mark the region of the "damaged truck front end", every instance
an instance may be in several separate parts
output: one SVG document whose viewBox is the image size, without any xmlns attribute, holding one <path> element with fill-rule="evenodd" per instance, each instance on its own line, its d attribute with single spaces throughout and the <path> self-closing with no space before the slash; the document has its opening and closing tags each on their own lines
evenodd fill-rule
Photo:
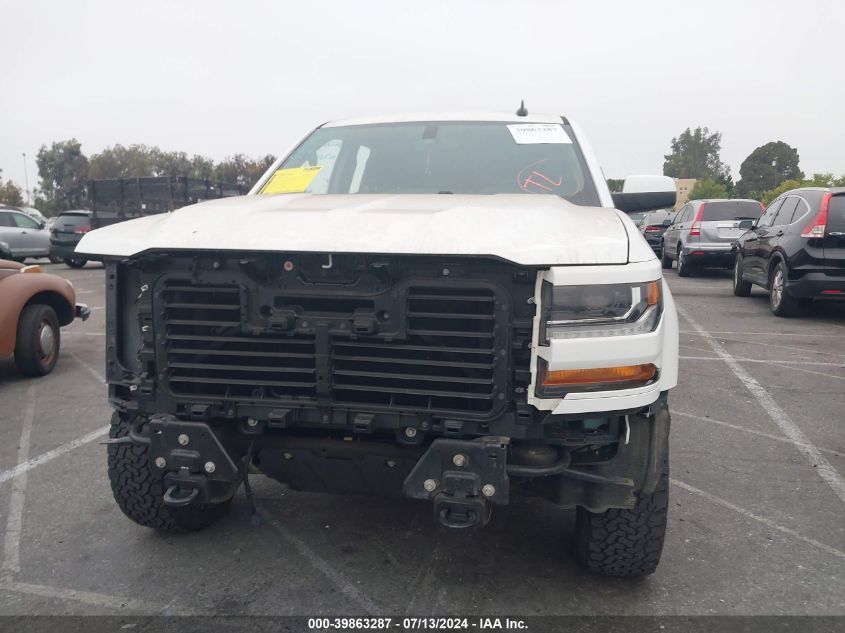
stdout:
<svg viewBox="0 0 845 633">
<path fill-rule="evenodd" d="M 589 570 L 621 577 L 653 573 L 662 551 L 668 504 L 668 391 L 678 383 L 678 323 L 673 301 L 653 252 L 625 213 L 671 207 L 676 197 L 674 180 L 661 176 L 630 176 L 613 196 L 578 125 L 558 114 L 529 114 L 522 108 L 516 113 L 449 113 L 356 119 L 322 124 L 267 170 L 247 196 L 209 201 L 89 232 L 76 251 L 104 260 L 107 274 L 107 375 L 114 414 L 109 449 L 109 471 L 114 497 L 125 514 L 142 525 L 165 530 L 201 529 L 224 512 L 241 484 L 251 505 L 250 473 L 258 471 L 299 491 L 364 492 L 429 501 L 438 524 L 457 529 L 487 524 L 494 506 L 508 504 L 516 494 L 531 494 L 576 511 L 575 554 Z"/>
<path fill-rule="evenodd" d="M 147 254 L 127 259 L 107 259 L 107 371 L 110 401 L 117 410 L 109 460 L 115 461 L 127 450 L 143 455 L 152 477 L 161 488 L 165 514 L 184 528 L 190 507 L 201 513 L 225 506 L 253 467 L 296 490 L 371 493 L 432 501 L 436 521 L 455 529 L 485 524 L 493 506 L 507 504 L 515 491 L 543 496 L 563 507 L 580 507 L 592 513 L 635 506 L 640 495 L 654 492 L 664 471 L 669 420 L 664 392 L 647 405 L 586 414 L 535 407 L 534 368 L 550 361 L 537 357 L 537 318 L 546 268 L 528 267 L 490 258 L 208 252 Z M 566 398 L 559 388 L 551 404 Z"/>
</svg>

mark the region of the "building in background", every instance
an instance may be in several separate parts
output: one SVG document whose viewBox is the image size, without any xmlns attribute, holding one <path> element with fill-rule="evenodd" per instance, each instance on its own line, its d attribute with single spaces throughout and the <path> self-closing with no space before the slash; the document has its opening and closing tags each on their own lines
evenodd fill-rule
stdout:
<svg viewBox="0 0 845 633">
<path fill-rule="evenodd" d="M 675 208 L 677 210 L 689 200 L 690 194 L 696 183 L 696 178 L 691 178 L 681 179 L 675 178 L 677 197 Z"/>
</svg>

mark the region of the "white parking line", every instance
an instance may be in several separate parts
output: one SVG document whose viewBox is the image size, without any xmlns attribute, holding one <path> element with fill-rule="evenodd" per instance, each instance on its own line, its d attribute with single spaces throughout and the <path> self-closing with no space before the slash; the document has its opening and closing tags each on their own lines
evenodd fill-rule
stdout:
<svg viewBox="0 0 845 633">
<path fill-rule="evenodd" d="M 845 380 L 845 377 L 839 376 L 833 374 L 814 371 L 806 369 L 799 367 L 790 366 L 784 363 L 780 362 L 776 362 L 772 361 L 770 364 L 784 368 L 824 377 L 829 378 L 841 380 Z"/>
<path fill-rule="evenodd" d="M 793 444 L 792 440 L 786 437 L 776 435 L 730 423 L 724 421 L 680 411 L 672 409 L 671 415 L 679 415 L 685 417 L 726 427 L 750 434 L 768 438 L 777 441 L 789 444 Z M 843 453 L 830 449 L 818 447 L 819 451 L 831 454 L 838 457 L 845 457 Z"/>
<path fill-rule="evenodd" d="M 773 332 L 749 332 L 727 331 L 710 331 L 710 334 L 714 335 L 719 334 L 749 336 L 771 336 Z M 814 333 L 788 333 L 778 332 L 778 336 L 812 337 L 817 337 L 824 334 L 824 332 Z M 698 334 L 696 331 L 690 330 L 680 330 L 680 334 Z"/>
<path fill-rule="evenodd" d="M 712 351 L 703 348 L 692 346 L 682 340 L 680 343 L 680 348 L 684 351 L 695 351 L 707 353 L 707 352 Z M 717 357 L 710 357 L 719 360 L 721 360 Z"/>
<path fill-rule="evenodd" d="M 110 425 L 106 425 L 56 448 L 31 459 L 27 459 L 29 447 L 27 437 L 27 453 L 21 462 L 20 455 L 20 448 L 18 464 L 13 468 L 0 473 L 0 484 L 12 479 L 19 478 L 32 469 L 66 453 L 78 447 L 96 440 L 108 432 Z M 71 352 L 67 354 L 97 380 L 102 383 L 106 382 L 105 377 Z M 30 386 L 30 390 L 34 390 L 35 382 Z M 34 408 L 34 395 L 30 400 Z"/>
<path fill-rule="evenodd" d="M 817 349 L 768 343 L 756 340 L 754 341 L 720 338 L 723 342 L 727 342 L 745 344 L 752 344 L 756 346 L 760 346 L 799 351 L 807 353 L 825 355 L 823 356 L 841 357 L 842 353 L 828 352 Z M 690 333 L 687 335 L 698 335 L 706 338 L 705 334 L 699 333 Z M 716 338 L 708 333 L 706 334 L 712 339 Z M 682 309 L 677 305 L 679 313 Z M 772 332 L 767 335 L 771 336 Z"/>
<path fill-rule="evenodd" d="M 769 416 L 805 457 L 844 504 L 845 502 L 845 480 L 833 467 L 780 406 L 775 401 L 765 388 L 747 372 L 745 368 L 706 330 L 693 319 L 685 309 L 677 304 L 676 309 L 686 320 L 707 342 L 711 348 L 726 364 L 757 400 Z"/>
<path fill-rule="evenodd" d="M 826 366 L 840 368 L 845 368 L 845 362 L 838 363 L 814 361 L 803 361 L 763 359 L 756 359 L 740 357 L 734 357 L 738 362 L 749 363 L 778 364 L 793 366 L 799 365 L 822 366 Z M 685 360 L 695 360 L 718 361 L 722 363 L 723 359 L 717 356 L 685 356 L 683 355 L 678 358 Z"/>
<path fill-rule="evenodd" d="M 23 471 L 13 484 L 9 500 L 4 540 L 2 570 L 7 573 L 14 574 L 20 572 L 20 543 L 22 527 L 23 510 L 25 499 L 27 480 L 26 471 Z M 35 415 L 35 401 L 36 383 L 32 382 L 27 391 L 27 400 L 18 448 L 17 459 L 18 466 L 28 461 L 29 456 L 31 433 Z"/>
<path fill-rule="evenodd" d="M 19 464 L 13 468 L 0 473 L 0 484 L 12 479 L 19 477 L 28 471 L 85 444 L 89 443 L 100 438 L 109 431 L 110 425 L 106 425 L 95 430 L 85 435 Z"/>
<path fill-rule="evenodd" d="M 92 367 L 87 363 L 79 358 L 77 355 L 72 352 L 66 353 L 78 364 L 82 367 L 91 375 L 101 383 L 106 383 L 106 378 L 98 371 Z"/>
<path fill-rule="evenodd" d="M 97 593 L 8 580 L 0 580 L 0 590 L 57 599 L 78 601 L 87 604 L 116 610 L 125 609 L 147 613 L 161 614 L 168 611 L 168 607 L 161 607 L 142 601 Z"/>
<path fill-rule="evenodd" d="M 839 558 L 845 559 L 845 552 L 839 550 L 814 539 L 805 536 L 796 531 L 778 524 L 768 519 L 736 505 L 730 502 L 678 480 L 671 478 L 670 483 L 691 493 L 706 499 L 716 504 L 732 510 L 746 517 L 761 523 L 770 528 L 811 545 Z"/>
<path fill-rule="evenodd" d="M 356 603 L 368 614 L 377 614 L 382 611 L 373 601 L 364 594 L 340 572 L 335 569 L 331 564 L 307 546 L 304 542 L 291 532 L 278 521 L 264 511 L 259 509 L 259 516 L 278 532 L 305 558 L 317 569 L 330 580 L 349 598 Z"/>
</svg>

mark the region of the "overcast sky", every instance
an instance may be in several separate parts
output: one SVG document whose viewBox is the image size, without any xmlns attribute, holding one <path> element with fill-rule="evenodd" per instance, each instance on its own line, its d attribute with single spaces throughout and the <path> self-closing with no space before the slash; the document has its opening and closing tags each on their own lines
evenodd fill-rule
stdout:
<svg viewBox="0 0 845 633">
<path fill-rule="evenodd" d="M 581 2 L 466 0 L 411 2 L 393 0 L 296 2 L 113 0 L 81 1 L 0 0 L 0 170 L 23 186 L 23 151 L 27 154 L 31 187 L 37 178 L 34 158 L 41 145 L 76 136 L 88 156 L 110 145 L 140 143 L 220 158 L 238 152 L 255 155 L 284 152 L 309 129 L 329 119 L 377 113 L 440 110 L 514 110 L 523 97 L 529 110 L 566 114 L 582 123 L 609 178 L 632 173 L 659 173 L 671 139 L 689 126 L 701 125 L 723 132 L 723 157 L 738 178 L 739 164 L 755 147 L 776 139 L 798 148 L 803 171 L 845 173 L 845 82 L 843 78 L 845 4 L 836 0 L 772 1 L 702 1 Z"/>
</svg>

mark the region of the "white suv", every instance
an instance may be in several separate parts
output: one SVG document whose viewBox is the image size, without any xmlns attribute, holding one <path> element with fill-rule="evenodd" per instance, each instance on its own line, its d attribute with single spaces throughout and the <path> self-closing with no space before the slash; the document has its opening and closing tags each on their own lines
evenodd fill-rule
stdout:
<svg viewBox="0 0 845 633">
<path fill-rule="evenodd" d="M 520 114 L 443 114 L 367 118 L 323 124 L 272 166 L 247 196 L 217 200 L 96 230 L 84 237 L 76 252 L 104 258 L 109 281 L 108 377 L 114 414 L 109 465 L 114 496 L 123 511 L 140 525 L 173 530 L 204 527 L 225 511 L 241 481 L 249 494 L 248 464 L 300 491 L 368 491 L 432 501 L 436 521 L 456 529 L 486 524 L 494 507 L 520 491 L 541 495 L 562 507 L 577 507 L 576 551 L 587 568 L 611 575 L 632 576 L 654 572 L 663 546 L 668 498 L 668 390 L 677 384 L 678 328 L 674 304 L 655 255 L 626 213 L 673 206 L 674 181 L 663 177 L 630 176 L 621 193 L 612 195 L 578 125 L 559 115 Z"/>
</svg>

